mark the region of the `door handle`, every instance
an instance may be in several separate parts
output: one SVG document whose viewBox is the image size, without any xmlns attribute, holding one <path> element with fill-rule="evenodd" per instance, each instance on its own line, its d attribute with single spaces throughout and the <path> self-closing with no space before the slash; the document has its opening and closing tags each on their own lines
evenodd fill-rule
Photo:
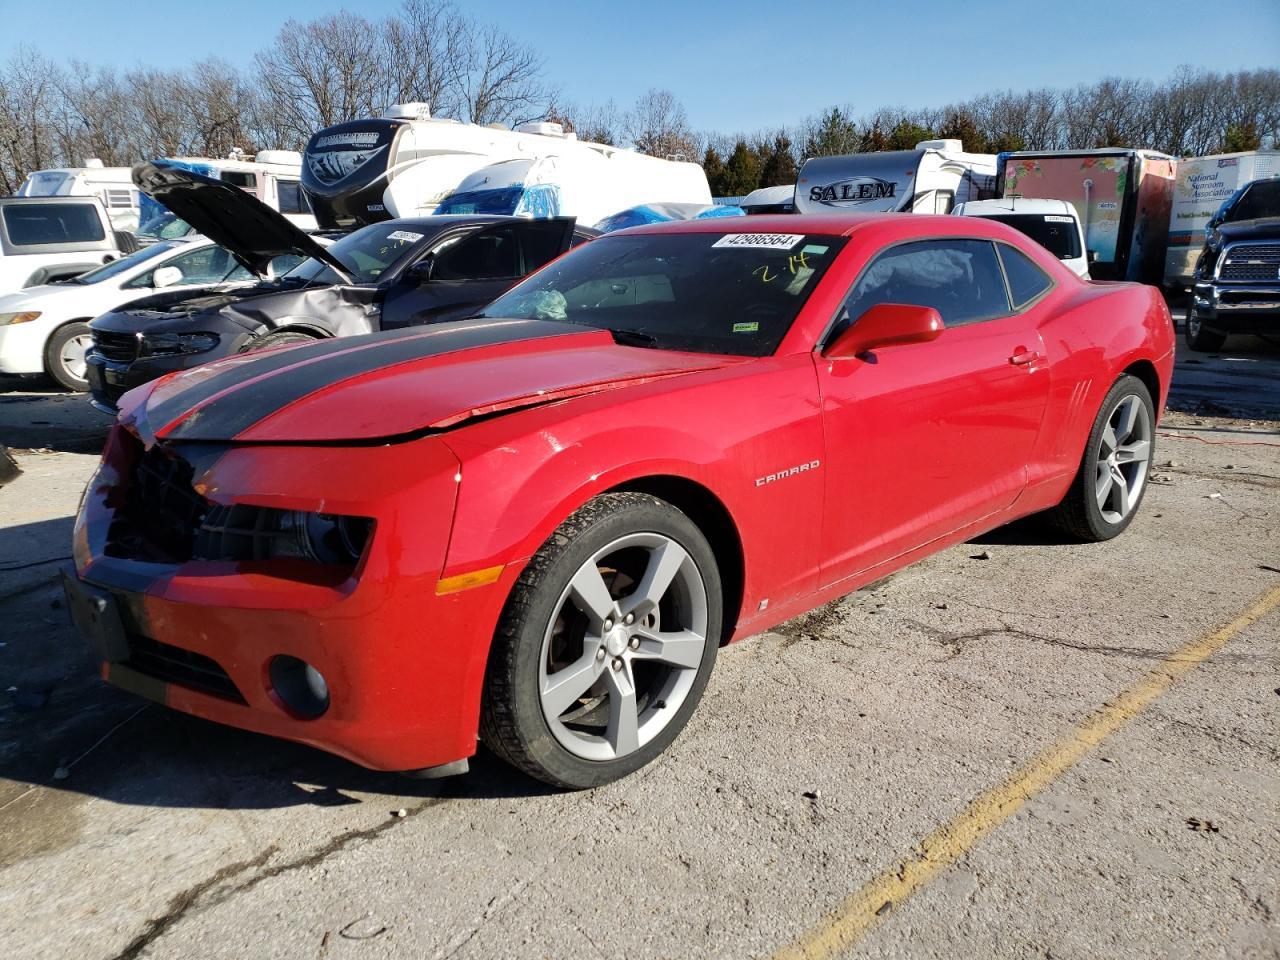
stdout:
<svg viewBox="0 0 1280 960">
<path fill-rule="evenodd" d="M 1031 364 L 1040 359 L 1041 355 L 1036 350 L 1027 350 L 1020 347 L 1016 353 L 1009 357 L 1009 362 L 1014 365 L 1026 365 Z"/>
</svg>

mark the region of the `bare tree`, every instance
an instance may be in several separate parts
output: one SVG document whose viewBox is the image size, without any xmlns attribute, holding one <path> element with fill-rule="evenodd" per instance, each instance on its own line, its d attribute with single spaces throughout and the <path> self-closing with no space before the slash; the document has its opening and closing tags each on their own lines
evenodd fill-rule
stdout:
<svg viewBox="0 0 1280 960">
<path fill-rule="evenodd" d="M 543 112 L 538 105 L 545 103 L 547 95 L 539 80 L 543 64 L 532 48 L 495 25 L 478 27 L 472 22 L 456 39 L 457 46 L 453 50 L 453 84 L 461 112 L 460 119 L 479 124 L 502 123 L 510 125 L 541 117 Z"/>
<path fill-rule="evenodd" d="M 639 98 L 626 119 L 625 131 L 639 152 L 661 157 L 694 160 L 697 154 L 697 143 L 688 125 L 687 114 L 684 107 L 670 90 L 652 89 Z"/>
</svg>

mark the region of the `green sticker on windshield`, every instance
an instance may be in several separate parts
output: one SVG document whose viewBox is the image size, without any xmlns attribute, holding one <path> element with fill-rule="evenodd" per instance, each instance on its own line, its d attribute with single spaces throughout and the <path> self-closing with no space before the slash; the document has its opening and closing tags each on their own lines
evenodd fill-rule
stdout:
<svg viewBox="0 0 1280 960">
<path fill-rule="evenodd" d="M 828 246 L 822 245 L 806 245 L 801 252 L 805 254 L 821 255 L 826 253 L 829 249 Z"/>
<path fill-rule="evenodd" d="M 734 333 L 750 333 L 759 331 L 759 322 L 735 322 L 732 329 Z"/>
</svg>

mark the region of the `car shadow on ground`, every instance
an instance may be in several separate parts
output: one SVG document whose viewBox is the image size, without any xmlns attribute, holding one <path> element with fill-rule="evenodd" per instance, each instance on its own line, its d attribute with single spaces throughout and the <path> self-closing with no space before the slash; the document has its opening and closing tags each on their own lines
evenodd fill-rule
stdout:
<svg viewBox="0 0 1280 960">
<path fill-rule="evenodd" d="M 96 410 L 90 405 L 86 394 L 65 391 L 44 377 L 18 377 L 0 376 L 0 443 L 15 449 L 43 449 L 75 453 L 99 453 L 112 422 L 110 417 Z"/>
</svg>

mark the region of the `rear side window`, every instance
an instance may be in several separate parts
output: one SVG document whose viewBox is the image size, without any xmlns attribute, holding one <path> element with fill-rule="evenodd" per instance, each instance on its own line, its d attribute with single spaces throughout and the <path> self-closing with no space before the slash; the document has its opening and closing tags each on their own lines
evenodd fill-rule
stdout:
<svg viewBox="0 0 1280 960">
<path fill-rule="evenodd" d="M 892 247 L 877 257 L 861 276 L 846 303 L 849 320 L 853 322 L 873 306 L 884 303 L 912 304 L 935 308 L 948 328 L 1008 315 L 1011 310 L 1003 278 L 993 245 L 989 240 L 941 239 L 911 242 Z"/>
<path fill-rule="evenodd" d="M 1020 309 L 1046 291 L 1052 284 L 1052 280 L 1023 253 L 1004 243 L 997 245 L 1009 286 L 1010 295 L 1016 310 Z"/>
<path fill-rule="evenodd" d="M 96 207 L 91 204 L 55 204 L 49 203 L 27 204 L 4 206 L 3 211 L 6 232 L 11 243 L 17 246 L 28 246 L 46 244 L 101 241 L 106 236 Z"/>
</svg>

